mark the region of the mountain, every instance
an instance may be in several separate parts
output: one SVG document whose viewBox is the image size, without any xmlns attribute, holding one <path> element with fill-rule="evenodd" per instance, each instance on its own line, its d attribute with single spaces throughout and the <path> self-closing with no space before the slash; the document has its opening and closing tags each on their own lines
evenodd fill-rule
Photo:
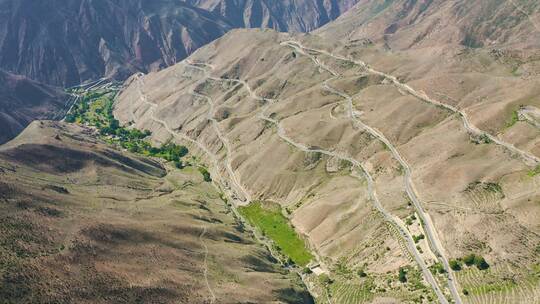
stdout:
<svg viewBox="0 0 540 304">
<path fill-rule="evenodd" d="M 2 84 L 2 104 L 0 110 L 0 123 L 5 131 L 0 134 L 0 144 L 17 135 L 31 120 L 62 117 L 58 111 L 68 99 L 57 90 L 42 84 L 67 87 L 105 77 L 122 81 L 134 73 L 158 71 L 183 59 L 202 46 L 221 36 L 234 27 L 267 27 L 285 31 L 289 30 L 306 31 L 316 28 L 335 18 L 351 6 L 357 0 L 307 1 L 188 1 L 164 0 L 151 1 L 135 0 L 70 0 L 64 1 L 0 0 L 0 68 L 27 77 L 24 83 L 13 85 L 14 81 Z M 20 92 L 23 86 L 35 87 L 42 92 L 36 95 L 32 88 L 28 93 Z M 16 87 L 18 92 L 8 91 Z M 27 95 L 23 98 L 19 97 L 22 93 Z M 41 83 L 31 82 L 29 78 Z"/>
<path fill-rule="evenodd" d="M 0 67 L 42 82 L 59 86 L 72 86 L 88 80 L 94 80 L 104 77 L 123 79 L 138 71 L 154 71 L 172 64 L 185 57 L 199 47 L 222 35 L 231 28 L 228 22 L 218 16 L 178 1 L 166 0 L 151 1 L 135 0 L 112 1 L 108 0 L 73 0 L 63 1 L 1 0 L 0 8 Z"/>
<path fill-rule="evenodd" d="M 271 28 L 279 31 L 288 32 L 309 32 L 335 19 L 354 5 L 359 0 L 319 0 L 315 1 L 295 0 L 276 1 L 260 0 L 185 0 L 190 4 L 210 11 L 227 19 L 234 27 L 243 28 Z"/>
<path fill-rule="evenodd" d="M 176 170 L 160 161 L 117 150 L 96 138 L 95 130 L 70 124 L 36 121 L 14 140 L 0 147 L 0 295 L 3 303 L 205 303 L 214 302 L 237 303 L 312 303 L 297 277 L 287 273 L 253 237 L 233 215 L 212 184 L 204 182 L 197 169 Z"/>
<path fill-rule="evenodd" d="M 14 72 L 44 83 L 66 87 L 105 77 L 122 80 L 134 73 L 156 71 L 180 61 L 200 47 L 219 37 L 234 27 L 268 27 L 283 30 L 311 30 L 335 18 L 353 4 L 356 0 L 308 1 L 194 1 L 160 0 L 156 1 L 128 0 L 117 1 L 107 0 L 55 0 L 46 2 L 29 0 L 0 0 L 0 68 Z"/>
<path fill-rule="evenodd" d="M 38 119 L 49 119 L 58 118 L 61 113 L 66 111 L 67 103 L 71 98 L 61 90 L 56 88 L 38 83 L 25 77 L 16 75 L 0 70 L 0 130 L 0 143 L 3 143 L 13 138 L 18 134 L 32 121 Z"/>
<path fill-rule="evenodd" d="M 456 39 L 439 44 L 435 37 L 415 46 L 398 47 L 369 35 L 349 36 L 338 33 L 356 33 L 358 24 L 339 22 L 363 18 L 361 2 L 346 15 L 313 34 L 288 34 L 265 30 L 235 30 L 193 54 L 187 60 L 157 73 L 132 76 L 117 101 L 114 114 L 123 124 L 151 130 L 156 140 L 175 138 L 199 152 L 200 157 L 214 160 L 213 170 L 221 175 L 240 205 L 253 200 L 273 207 L 276 202 L 298 234 L 304 237 L 315 258 L 313 272 L 305 278 L 313 295 L 331 298 L 332 303 L 348 303 L 365 299 L 376 303 L 423 302 L 485 303 L 487 297 L 497 302 L 525 303 L 540 290 L 538 277 L 540 230 L 537 219 L 540 175 L 540 131 L 535 117 L 540 113 L 540 72 L 537 57 L 516 55 L 513 40 L 500 40 L 498 47 L 470 47 Z M 516 35 L 533 31 L 533 25 L 523 18 L 523 26 L 514 27 Z M 507 283 L 507 290 L 489 288 Z M 531 43 L 529 53 L 537 51 Z M 514 10 L 506 16 L 513 20 Z"/>
<path fill-rule="evenodd" d="M 540 291 L 540 67 L 537 23 L 538 3 L 528 0 L 476 0 L 472 1 L 406 0 L 362 0 L 340 18 L 310 33 L 294 33 L 295 22 L 285 23 L 291 33 L 280 32 L 271 10 L 291 20 L 289 12 L 303 12 L 310 21 L 309 10 L 281 6 L 276 1 L 215 1 L 182 2 L 228 20 L 234 7 L 239 24 L 277 29 L 233 29 L 175 64 L 156 72 L 136 73 L 127 79 L 118 94 L 109 88 L 73 92 L 83 97 L 67 123 L 34 122 L 19 137 L 0 147 L 0 215 L 0 277 L 0 295 L 12 302 L 83 302 L 89 298 L 103 302 L 156 302 L 219 303 L 301 303 L 314 301 L 340 304 L 359 303 L 535 303 Z M 333 2 L 310 1 L 310 6 L 328 9 Z M 187 147 L 188 155 L 179 158 L 180 145 Z"/>
<path fill-rule="evenodd" d="M 321 35 L 330 39 L 370 39 L 377 42 L 385 43 L 388 48 L 401 50 L 411 48 L 417 48 L 447 45 L 461 45 L 474 48 L 485 47 L 499 47 L 503 45 L 516 49 L 538 49 L 540 45 L 540 2 L 532 0 L 513 0 L 505 1 L 489 0 L 475 1 L 459 0 L 455 1 L 433 0 L 418 1 L 404 0 L 391 0 L 385 1 L 361 0 L 356 7 L 336 21 L 319 31 Z"/>
</svg>

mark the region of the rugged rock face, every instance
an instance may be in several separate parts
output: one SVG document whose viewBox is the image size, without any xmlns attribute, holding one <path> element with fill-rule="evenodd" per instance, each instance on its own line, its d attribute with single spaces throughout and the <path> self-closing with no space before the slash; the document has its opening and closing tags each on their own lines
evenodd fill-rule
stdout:
<svg viewBox="0 0 540 304">
<path fill-rule="evenodd" d="M 57 118 L 59 114 L 65 109 L 69 98 L 62 90 L 35 82 L 24 77 L 11 74 L 0 70 L 0 143 L 3 143 L 11 139 L 21 132 L 31 121 L 38 119 L 50 119 Z"/>
<path fill-rule="evenodd" d="M 232 24 L 236 27 L 259 28 L 271 28 L 280 31 L 309 32 L 333 20 L 354 5 L 359 0 L 318 0 L 314 1 L 296 0 L 283 0 L 279 1 L 269 0 L 184 0 L 195 6 L 206 9 L 224 17 Z"/>
<path fill-rule="evenodd" d="M 86 80 L 99 78 L 103 76 L 122 79 L 138 71 L 154 71 L 172 64 L 185 57 L 199 47 L 220 36 L 232 27 L 227 21 L 204 10 L 196 8 L 182 2 L 166 0 L 151 1 L 135 0 L 114 1 L 110 0 L 73 0 L 63 1 L 1 0 L 0 6 L 0 66 L 6 69 L 45 83 L 63 86 L 78 84 Z"/>
<path fill-rule="evenodd" d="M 283 30 L 309 31 L 334 19 L 342 12 L 351 6 L 357 0 L 307 1 L 303 0 L 289 1 L 186 1 L 160 0 L 155 1 L 133 0 L 114 1 L 110 0 L 55 0 L 46 2 L 29 0 L 0 0 L 0 67 L 48 84 L 68 86 L 105 76 L 122 80 L 137 72 L 155 71 L 181 60 L 198 48 L 221 36 L 233 27 L 267 27 Z"/>
</svg>

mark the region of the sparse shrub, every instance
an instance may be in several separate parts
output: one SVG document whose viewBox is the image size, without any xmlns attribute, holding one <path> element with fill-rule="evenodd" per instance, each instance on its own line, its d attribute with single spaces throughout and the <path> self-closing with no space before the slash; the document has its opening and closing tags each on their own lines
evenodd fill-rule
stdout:
<svg viewBox="0 0 540 304">
<path fill-rule="evenodd" d="M 422 234 L 421 234 L 417 236 L 413 236 L 413 239 L 415 243 L 418 243 L 419 241 L 424 239 L 426 237 Z"/>
<path fill-rule="evenodd" d="M 321 274 L 318 279 L 319 279 L 320 284 L 327 286 L 333 283 L 333 280 L 326 274 Z"/>
<path fill-rule="evenodd" d="M 438 262 L 431 266 L 431 269 L 432 273 L 436 274 L 437 273 L 441 274 L 446 273 L 446 271 L 443 266 L 442 263 Z"/>
<path fill-rule="evenodd" d="M 212 180 L 211 176 L 207 169 L 203 167 L 199 167 L 199 171 L 202 175 L 205 182 L 211 182 Z"/>
<path fill-rule="evenodd" d="M 487 262 L 482 256 L 474 254 L 469 254 L 463 258 L 464 263 L 468 266 L 475 266 L 480 270 L 484 270 L 489 268 L 490 266 Z"/>
<path fill-rule="evenodd" d="M 467 289 L 463 289 L 463 293 L 465 296 L 469 295 L 469 291 Z"/>
<path fill-rule="evenodd" d="M 413 224 L 413 222 L 412 218 L 407 218 L 406 221 L 406 225 L 409 226 Z"/>
<path fill-rule="evenodd" d="M 475 256 L 474 261 L 475 266 L 480 270 L 485 270 L 489 268 L 490 267 L 486 260 L 483 257 L 479 256 Z"/>
<path fill-rule="evenodd" d="M 463 263 L 464 261 L 465 265 L 470 266 L 474 265 L 475 261 L 475 254 L 470 254 L 468 255 L 463 258 Z"/>
<path fill-rule="evenodd" d="M 489 182 L 484 185 L 484 189 L 490 192 L 497 193 L 503 193 L 503 190 L 501 186 L 497 183 L 495 183 Z"/>
<path fill-rule="evenodd" d="M 511 117 L 509 121 L 507 122 L 506 127 L 509 128 L 515 125 L 519 120 L 519 116 L 518 111 L 513 111 Z"/>
<path fill-rule="evenodd" d="M 539 165 L 537 166 L 533 169 L 534 170 L 529 171 L 528 175 L 531 177 L 533 177 L 540 174 L 540 165 Z"/>
<path fill-rule="evenodd" d="M 362 269 L 358 270 L 358 275 L 360 278 L 364 278 L 367 277 L 367 273 Z"/>
<path fill-rule="evenodd" d="M 460 271 L 462 269 L 461 262 L 461 261 L 454 259 L 453 259 L 449 261 L 449 265 L 452 270 L 456 271 Z"/>
<path fill-rule="evenodd" d="M 401 267 L 400 266 L 399 271 L 398 278 L 401 283 L 403 283 L 407 282 L 407 273 L 405 269 Z"/>
<path fill-rule="evenodd" d="M 184 169 L 185 167 L 184 163 L 180 160 L 176 161 L 175 162 L 175 167 L 178 169 Z"/>
<path fill-rule="evenodd" d="M 305 267 L 305 269 L 304 267 L 302 271 L 303 273 L 304 274 L 311 274 L 313 273 L 311 269 L 309 267 Z"/>
</svg>

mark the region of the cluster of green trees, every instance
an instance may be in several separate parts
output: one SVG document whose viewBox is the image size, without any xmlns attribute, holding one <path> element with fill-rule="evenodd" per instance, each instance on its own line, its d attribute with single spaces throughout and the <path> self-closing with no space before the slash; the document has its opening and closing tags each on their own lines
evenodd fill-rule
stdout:
<svg viewBox="0 0 540 304">
<path fill-rule="evenodd" d="M 66 117 L 66 122 L 73 122 L 86 123 L 99 129 L 101 135 L 111 137 L 110 141 L 133 153 L 137 153 L 153 157 L 158 157 L 174 163 L 177 168 L 184 168 L 184 164 L 182 158 L 187 155 L 189 151 L 186 147 L 172 143 L 166 143 L 160 147 L 156 147 L 146 140 L 152 133 L 148 130 L 141 130 L 134 128 L 126 128 L 121 126 L 119 121 L 113 116 L 114 102 L 111 96 L 113 91 L 102 91 L 86 93 L 79 102 Z M 211 180 L 208 173 L 206 178 Z"/>
<path fill-rule="evenodd" d="M 446 273 L 446 271 L 443 266 L 442 263 L 439 262 L 434 264 L 430 267 L 432 273 L 435 274 L 440 273 L 438 274 L 442 274 Z"/>
<path fill-rule="evenodd" d="M 401 283 L 403 283 L 407 282 L 407 271 L 402 267 L 399 268 L 398 278 Z"/>
<path fill-rule="evenodd" d="M 485 259 L 485 258 L 479 255 L 472 253 L 460 259 L 453 259 L 449 261 L 450 266 L 452 270 L 457 271 L 463 270 L 462 269 L 464 264 L 467 266 L 472 267 L 470 266 L 475 266 L 480 270 L 485 270 L 489 268 L 490 266 Z"/>
<path fill-rule="evenodd" d="M 111 92 L 108 91 L 95 91 L 86 93 L 81 97 L 81 101 L 75 105 L 71 110 L 66 116 L 65 121 L 71 123 L 77 122 L 77 118 L 78 119 L 82 120 L 90 109 L 90 105 L 93 101 L 101 98 L 105 96 Z M 112 116 L 112 102 L 111 103 L 111 112 L 110 110 Z"/>
<path fill-rule="evenodd" d="M 203 167 L 199 167 L 199 171 L 202 175 L 205 182 L 212 182 L 212 179 L 210 174 L 207 169 Z"/>
<path fill-rule="evenodd" d="M 424 239 L 426 237 L 422 234 L 418 235 L 413 235 L 413 239 L 415 243 L 418 243 L 419 241 Z"/>
</svg>

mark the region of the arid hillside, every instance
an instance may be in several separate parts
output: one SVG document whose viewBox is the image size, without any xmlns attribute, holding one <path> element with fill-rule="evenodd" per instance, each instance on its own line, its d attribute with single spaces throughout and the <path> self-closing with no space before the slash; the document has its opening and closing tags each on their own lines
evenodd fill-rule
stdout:
<svg viewBox="0 0 540 304">
<path fill-rule="evenodd" d="M 70 124 L 36 121 L 14 140 L 0 147 L 0 302 L 9 303 L 311 303 L 311 299 L 303 288 L 299 278 L 287 273 L 253 237 L 233 214 L 214 186 L 204 180 L 195 168 L 178 170 L 160 161 L 116 150 L 96 139 L 95 130 Z"/>
<path fill-rule="evenodd" d="M 390 0 L 384 1 L 362 0 L 354 8 L 335 21 L 317 32 L 324 37 L 333 40 L 337 38 L 350 40 L 367 39 L 380 43 L 393 50 L 402 50 L 412 48 L 434 47 L 446 45 L 461 45 L 473 48 L 488 47 L 503 47 L 519 50 L 536 49 L 540 48 L 540 2 L 533 0 L 509 0 L 505 1 L 493 0 L 459 0 L 455 1 L 433 0 Z"/>
<path fill-rule="evenodd" d="M 197 52 L 181 63 L 157 73 L 132 76 L 117 101 L 115 115 L 122 123 L 152 130 L 154 139 L 164 141 L 171 138 L 189 145 L 211 164 L 213 174 L 234 193 L 238 205 L 259 201 L 278 204 L 298 233 L 304 236 L 314 256 L 313 273 L 307 277 L 312 294 L 320 299 L 331 298 L 333 303 L 392 303 L 402 301 L 453 303 L 523 303 L 531 299 L 537 304 L 540 291 L 539 271 L 540 229 L 537 219 L 540 214 L 540 131 L 534 118 L 540 108 L 538 62 L 517 60 L 503 51 L 469 48 L 462 46 L 392 52 L 367 40 L 328 39 L 327 34 L 289 35 L 267 30 L 235 30 Z"/>
<path fill-rule="evenodd" d="M 0 70 L 0 144 L 5 142 L 13 138 L 17 135 L 32 121 L 38 119 L 50 119 L 59 118 L 66 113 L 70 97 L 61 90 L 56 88 L 41 84 L 21 76 L 14 75 Z"/>
</svg>

